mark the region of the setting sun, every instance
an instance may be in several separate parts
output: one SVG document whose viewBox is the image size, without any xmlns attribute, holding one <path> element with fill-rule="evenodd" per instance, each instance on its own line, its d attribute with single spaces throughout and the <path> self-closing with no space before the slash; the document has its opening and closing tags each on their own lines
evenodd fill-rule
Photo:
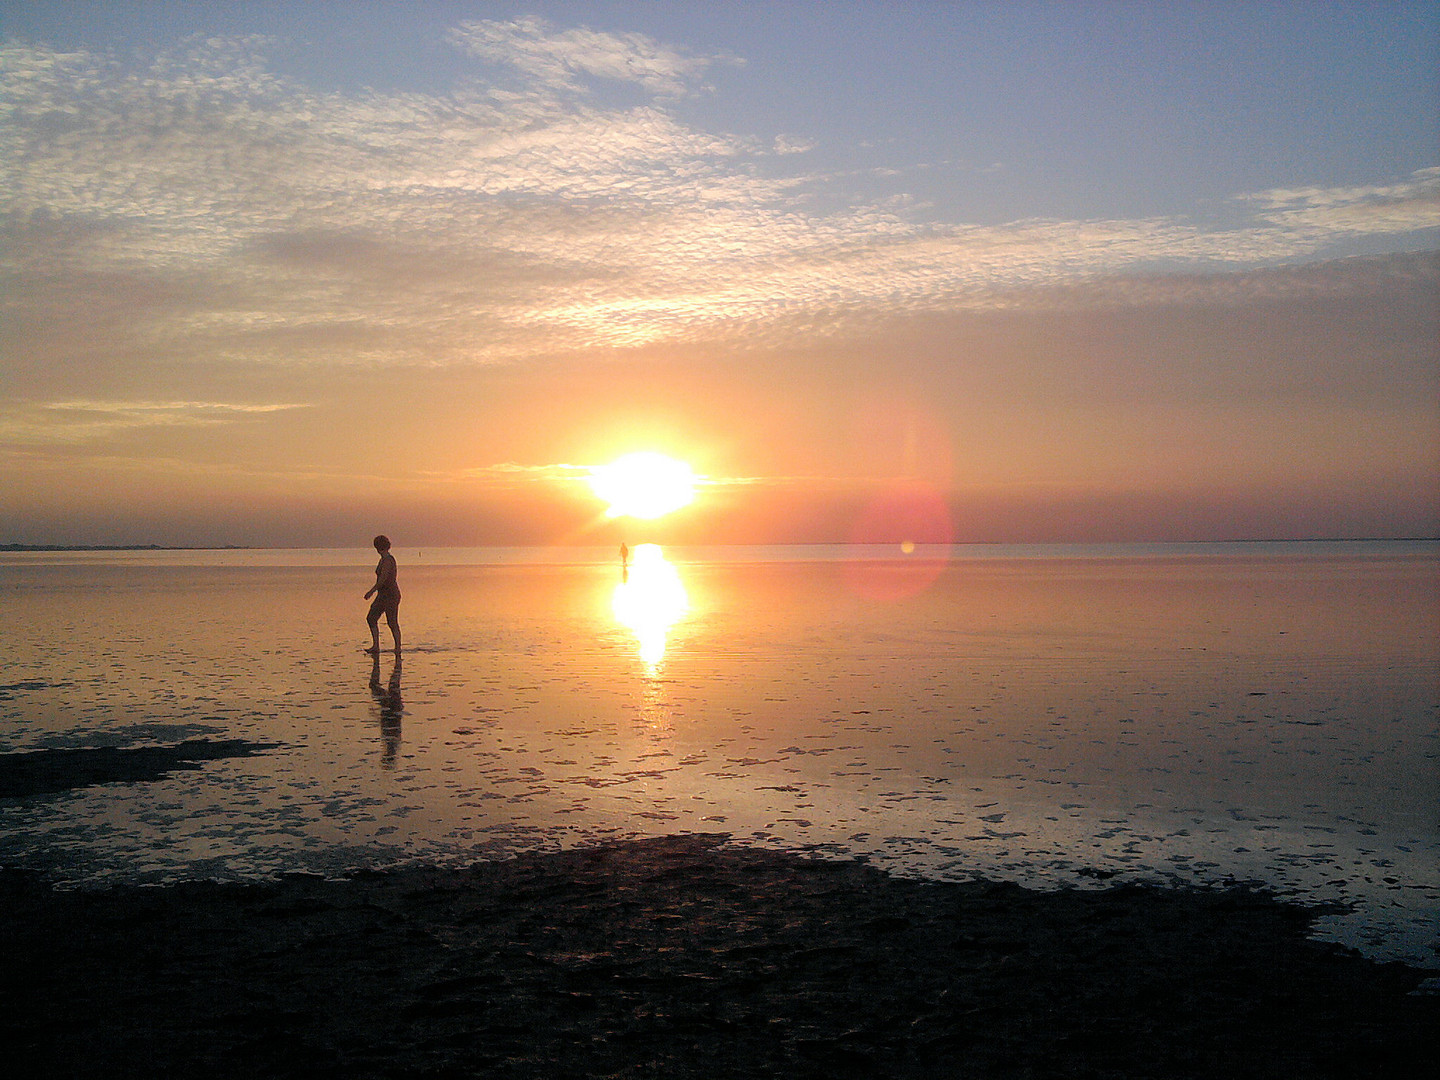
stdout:
<svg viewBox="0 0 1440 1080">
<path fill-rule="evenodd" d="M 592 468 L 589 482 L 594 493 L 609 506 L 607 516 L 655 519 L 689 504 L 694 499 L 695 475 L 688 464 L 665 455 L 648 451 L 628 454 L 607 465 Z"/>
</svg>

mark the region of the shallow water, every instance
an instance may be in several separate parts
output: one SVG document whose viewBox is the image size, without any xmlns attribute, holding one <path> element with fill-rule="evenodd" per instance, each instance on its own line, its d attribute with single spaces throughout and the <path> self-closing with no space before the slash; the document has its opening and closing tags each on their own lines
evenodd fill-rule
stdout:
<svg viewBox="0 0 1440 1080">
<path fill-rule="evenodd" d="M 1433 543 L 918 550 L 748 549 L 638 553 L 627 582 L 607 551 L 399 551 L 406 641 L 403 663 L 365 656 L 364 608 L 374 557 L 365 551 L 48 553 L 0 555 L 12 620 L 0 689 L 0 750 L 170 743 L 202 736 L 278 744 L 262 756 L 215 761 L 165 779 L 0 803 L 0 860 L 48 867 L 75 880 L 223 877 L 499 856 L 517 850 L 683 831 L 725 831 L 748 843 L 867 856 L 888 868 L 938 877 L 992 876 L 1037 885 L 1121 880 L 1258 881 L 1307 901 L 1345 903 L 1352 910 L 1324 918 L 1320 931 L 1378 955 L 1434 964 L 1433 929 L 1440 920 L 1440 549 Z"/>
</svg>

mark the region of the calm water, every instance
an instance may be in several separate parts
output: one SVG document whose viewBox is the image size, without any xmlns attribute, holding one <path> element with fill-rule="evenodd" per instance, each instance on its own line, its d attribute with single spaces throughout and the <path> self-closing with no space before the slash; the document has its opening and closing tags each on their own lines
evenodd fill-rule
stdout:
<svg viewBox="0 0 1440 1080">
<path fill-rule="evenodd" d="M 77 880 L 231 877 L 425 860 L 447 861 L 674 831 L 724 831 L 747 843 L 863 855 L 891 869 L 937 877 L 991 876 L 1036 884 L 1091 884 L 1099 880 L 1261 881 L 1289 895 L 1350 905 L 1321 929 L 1374 955 L 1435 963 L 1432 941 L 1440 910 L 1440 545 L 1353 543 L 923 550 L 809 548 L 639 552 L 627 582 L 609 551 L 398 550 L 407 648 L 402 664 L 361 654 L 374 554 L 363 550 L 0 554 L 0 577 L 10 616 L 0 684 L 0 750 L 167 743 L 203 736 L 279 744 L 263 756 L 218 761 L 153 783 L 110 785 L 0 805 L 0 860 L 52 867 Z"/>
</svg>

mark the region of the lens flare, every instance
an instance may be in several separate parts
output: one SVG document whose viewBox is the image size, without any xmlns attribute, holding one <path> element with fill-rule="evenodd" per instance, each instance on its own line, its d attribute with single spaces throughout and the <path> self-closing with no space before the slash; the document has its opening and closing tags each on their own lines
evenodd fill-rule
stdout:
<svg viewBox="0 0 1440 1080">
<path fill-rule="evenodd" d="M 920 481 L 904 481 L 891 486 L 865 506 L 853 524 L 850 537 L 853 544 L 889 548 L 902 557 L 852 560 L 847 565 L 846 579 L 852 590 L 871 599 L 900 600 L 928 589 L 947 568 L 954 531 L 950 508 L 942 491 Z"/>
</svg>

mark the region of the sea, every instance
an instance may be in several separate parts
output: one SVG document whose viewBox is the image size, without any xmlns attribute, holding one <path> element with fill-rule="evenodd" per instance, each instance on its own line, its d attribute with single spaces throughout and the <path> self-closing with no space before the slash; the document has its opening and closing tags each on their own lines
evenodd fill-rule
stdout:
<svg viewBox="0 0 1440 1080">
<path fill-rule="evenodd" d="M 0 754 L 241 739 L 258 749 L 149 780 L 0 800 L 0 864 L 39 868 L 69 886 L 322 874 L 423 863 L 459 865 L 535 851 L 678 833 L 727 833 L 738 844 L 865 860 L 897 874 L 943 880 L 992 878 L 1039 888 L 1095 888 L 1130 882 L 1209 886 L 1251 884 L 1319 910 L 1314 933 L 1375 957 L 1440 968 L 1440 541 L 1340 541 L 1236 544 L 667 548 L 637 544 L 625 566 L 612 548 L 397 548 L 404 653 L 370 656 L 364 592 L 373 584 L 374 552 L 358 549 L 0 552 L 7 620 L 0 658 Z"/>
</svg>

